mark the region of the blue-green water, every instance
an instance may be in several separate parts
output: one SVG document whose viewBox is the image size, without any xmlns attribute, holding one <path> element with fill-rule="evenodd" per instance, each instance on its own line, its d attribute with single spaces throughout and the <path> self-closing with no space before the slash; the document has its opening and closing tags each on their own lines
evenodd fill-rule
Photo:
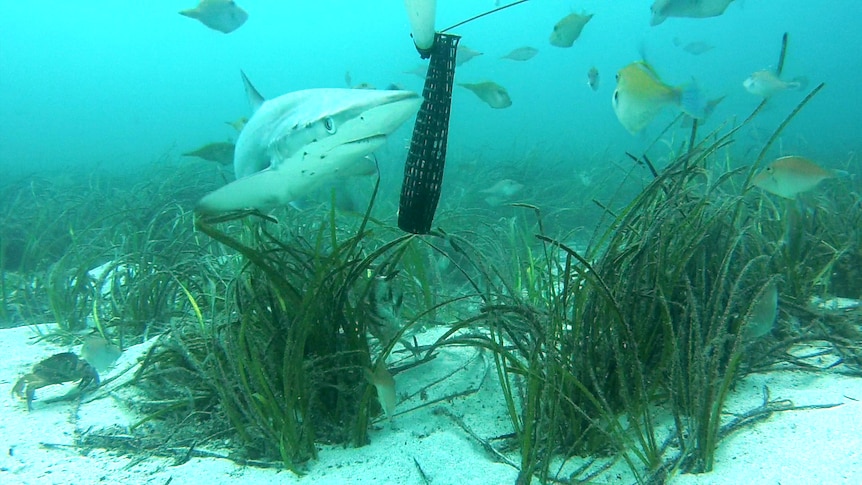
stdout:
<svg viewBox="0 0 862 485">
<path fill-rule="evenodd" d="M 310 87 L 343 87 L 348 70 L 354 83 L 366 82 L 382 87 L 394 83 L 420 92 L 423 80 L 405 72 L 421 64 L 411 41 L 402 2 L 320 0 L 312 2 L 246 1 L 239 4 L 250 14 L 247 23 L 231 34 L 216 32 L 176 12 L 194 6 L 194 1 L 125 2 L 0 1 L 0 166 L 5 173 L 64 170 L 93 164 L 116 168 L 155 163 L 164 152 L 175 154 L 236 135 L 224 122 L 250 113 L 238 72 L 242 68 L 267 96 Z M 554 2 L 534 0 L 456 29 L 463 44 L 484 54 L 457 69 L 457 82 L 492 80 L 507 88 L 514 104 L 505 110 L 492 110 L 463 88 L 456 88 L 451 119 L 450 156 L 478 157 L 489 163 L 540 151 L 552 159 L 568 160 L 576 170 L 605 153 L 616 159 L 625 151 L 641 152 L 673 116 L 669 110 L 639 136 L 630 135 L 615 118 L 610 102 L 616 70 L 645 55 L 666 82 L 679 85 L 695 77 L 710 97 L 727 96 L 707 123 L 709 129 L 724 121 L 746 117 L 761 100 L 742 89 L 742 81 L 754 71 L 776 66 L 782 33 L 788 32 L 790 39 L 784 77 L 806 76 L 808 90 L 780 93 L 748 131 L 735 141 L 741 158 L 761 143 L 811 87 L 825 81 L 826 87 L 785 132 L 774 152 L 804 154 L 829 167 L 844 168 L 850 153 L 861 150 L 858 132 L 862 99 L 858 86 L 862 65 L 862 36 L 858 29 L 862 3 L 852 0 L 734 1 L 720 18 L 672 19 L 650 28 L 649 0 Z M 553 26 L 564 15 L 581 10 L 595 14 L 571 49 L 552 47 L 547 40 Z M 494 1 L 439 1 L 437 25 L 439 29 L 494 7 Z M 524 44 L 539 48 L 539 55 L 526 63 L 499 60 L 500 56 Z M 401 166 L 408 125 L 390 142 L 388 163 Z M 674 40 L 707 42 L 716 48 L 696 57 L 674 45 Z M 597 93 L 586 87 L 586 72 L 594 65 L 602 75 Z"/>
<path fill-rule="evenodd" d="M 176 13 L 197 1 L 0 1 L 0 281 L 3 287 L 0 327 L 65 319 L 70 327 L 90 326 L 99 312 L 112 338 L 128 338 L 124 325 L 143 335 L 184 313 L 189 327 L 231 328 L 234 297 L 232 286 L 207 287 L 245 277 L 215 242 L 192 230 L 191 208 L 195 200 L 233 176 L 221 167 L 180 156 L 207 143 L 234 140 L 238 133 L 225 123 L 251 114 L 239 73 L 242 69 L 266 97 L 315 87 L 344 87 L 364 83 L 422 91 L 422 78 L 405 72 L 425 65 L 414 49 L 401 0 L 236 1 L 250 14 L 247 23 L 231 34 L 222 34 Z M 761 101 L 741 86 L 751 72 L 776 68 L 783 33 L 790 39 L 782 78 L 806 77 L 807 88 L 777 94 L 713 161 L 729 154 L 731 165 L 750 165 L 776 128 L 814 87 L 826 83 L 770 148 L 766 156 L 801 155 L 827 167 L 857 174 L 857 178 L 823 182 L 834 197 L 784 218 L 778 197 L 758 192 L 765 202 L 755 202 L 763 243 L 779 275 L 779 305 L 793 297 L 799 279 L 818 295 L 859 299 L 859 200 L 846 189 L 858 182 L 862 96 L 857 86 L 862 67 L 861 0 L 735 0 L 721 17 L 701 19 L 671 18 L 651 28 L 648 0 L 600 0 L 569 2 L 533 0 L 453 30 L 465 46 L 484 54 L 457 68 L 458 83 L 493 81 L 505 87 L 514 102 L 508 109 L 491 109 L 468 90 L 455 87 L 446 175 L 437 224 L 475 247 L 477 255 L 512 273 L 498 286 L 501 297 L 545 298 L 544 277 L 533 277 L 538 251 L 532 252 L 535 214 L 528 210 L 486 203 L 481 189 L 505 178 L 528 186 L 509 202 L 526 202 L 540 208 L 546 233 L 584 253 L 599 216 L 609 217 L 593 200 L 615 210 L 650 179 L 645 167 L 634 166 L 625 153 L 648 153 L 660 169 L 687 140 L 688 130 L 677 127 L 661 135 L 676 113 L 668 108 L 641 133 L 632 136 L 618 121 L 611 106 L 617 70 L 645 58 L 668 84 L 681 85 L 695 79 L 709 98 L 725 97 L 701 128 L 700 135 L 719 129 L 723 133 L 747 117 Z M 407 253 L 400 279 L 415 285 L 403 316 L 424 315 L 433 301 L 464 290 L 471 268 L 452 245 L 448 254 Z M 412 121 L 397 130 L 378 156 L 384 176 L 373 237 L 390 234 Z M 572 48 L 553 47 L 547 40 L 555 23 L 567 14 L 583 11 L 594 15 Z M 83 271 L 116 263 L 116 287 L 130 290 L 117 305 L 94 285 L 79 292 Z M 496 2 L 440 0 L 437 25 L 442 28 L 494 7 Z M 783 327 L 773 334 L 762 328 L 757 338 L 784 338 L 808 324 L 782 315 Z M 538 48 L 538 55 L 525 63 L 499 59 L 522 45 Z M 37 361 L 27 356 L 5 380 L 8 388 Z M 171 304 L 153 305 L 148 290 L 174 295 Z M 7 460 L 25 463 L 28 451 L 10 445 Z M 682 49 L 690 41 L 714 46 L 698 56 Z M 587 86 L 587 72 L 594 66 L 601 74 L 596 91 Z M 793 216 L 803 229 L 796 232 L 775 229 Z M 173 179 L 151 166 L 186 169 Z M 859 348 L 852 334 L 832 345 Z M 306 224 L 304 237 L 330 233 Z M 411 441 L 425 431 L 401 425 Z M 549 288 L 562 276 L 548 265 Z M 290 217 L 284 217 L 278 229 L 290 233 Z M 88 177 L 95 170 L 111 172 L 107 178 Z M 399 385 L 420 385 L 399 374 Z M 675 237 L 676 226 L 656 234 Z M 412 461 L 402 471 L 416 476 Z M 401 306 L 400 293 L 387 295 Z M 627 257 L 630 239 L 621 238 Z M 739 245 L 753 254 L 758 246 Z M 128 184 L 114 183 L 128 173 Z M 52 408 L 42 399 L 40 410 Z"/>
</svg>

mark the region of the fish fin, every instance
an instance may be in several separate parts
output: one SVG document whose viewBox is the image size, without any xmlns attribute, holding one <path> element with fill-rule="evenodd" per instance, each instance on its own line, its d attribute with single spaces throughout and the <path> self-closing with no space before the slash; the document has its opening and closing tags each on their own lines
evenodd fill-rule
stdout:
<svg viewBox="0 0 862 485">
<path fill-rule="evenodd" d="M 287 204 L 291 207 L 299 211 L 304 211 L 316 206 L 319 205 L 313 201 L 308 198 L 304 197 L 299 199 L 291 201 Z"/>
<path fill-rule="evenodd" d="M 704 114 L 705 118 L 710 116 L 713 112 L 717 105 L 721 103 L 725 99 L 726 95 L 719 96 L 721 97 L 714 98 L 706 102 L 705 107 Z"/>
<path fill-rule="evenodd" d="M 265 98 L 258 92 L 256 88 L 252 85 L 250 81 L 243 71 L 241 69 L 241 74 L 247 96 L 252 107 L 254 112 L 258 110 L 261 105 L 265 102 Z"/>
<path fill-rule="evenodd" d="M 253 209 L 264 210 L 274 207 L 288 205 L 291 201 L 298 200 L 301 194 L 305 194 L 318 183 L 318 179 L 311 177 L 296 177 L 294 173 L 288 170 L 279 170 L 275 168 L 269 168 L 236 180 L 204 196 L 197 204 L 196 211 L 201 214 L 217 214 L 236 210 Z"/>
<path fill-rule="evenodd" d="M 804 90 L 807 86 L 809 81 L 807 77 L 803 76 L 800 76 L 795 78 L 791 81 L 788 84 L 790 88 L 798 90 Z"/>
<path fill-rule="evenodd" d="M 184 10 L 178 12 L 179 14 L 190 18 L 199 19 L 200 17 L 200 12 L 198 8 L 196 6 L 196 8 Z"/>
<path fill-rule="evenodd" d="M 708 104 L 701 90 L 695 81 L 685 85 L 680 88 L 680 106 L 683 112 L 696 119 L 704 119 L 707 114 Z"/>
<path fill-rule="evenodd" d="M 342 172 L 343 175 L 348 176 L 357 176 L 359 177 L 376 175 L 380 172 L 376 161 L 372 156 L 364 156 L 355 163 L 350 165 L 349 169 Z"/>
<path fill-rule="evenodd" d="M 656 10 L 656 6 L 654 4 L 651 8 L 650 26 L 654 27 L 662 23 L 667 19 L 667 15 L 665 15 L 661 10 L 663 9 Z"/>
<path fill-rule="evenodd" d="M 638 45 L 638 54 L 640 57 L 640 63 L 645 64 L 652 70 L 652 67 L 650 66 L 649 59 L 650 58 L 647 52 L 647 47 L 645 42 L 642 38 Z"/>
</svg>

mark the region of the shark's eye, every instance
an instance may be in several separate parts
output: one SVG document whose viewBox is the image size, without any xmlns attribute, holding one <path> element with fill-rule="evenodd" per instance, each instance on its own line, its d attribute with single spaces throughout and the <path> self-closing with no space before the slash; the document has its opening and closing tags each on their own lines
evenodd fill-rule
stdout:
<svg viewBox="0 0 862 485">
<path fill-rule="evenodd" d="M 336 132 L 336 128 L 334 119 L 331 117 L 327 117 L 323 119 L 324 127 L 329 134 L 333 134 Z"/>
</svg>

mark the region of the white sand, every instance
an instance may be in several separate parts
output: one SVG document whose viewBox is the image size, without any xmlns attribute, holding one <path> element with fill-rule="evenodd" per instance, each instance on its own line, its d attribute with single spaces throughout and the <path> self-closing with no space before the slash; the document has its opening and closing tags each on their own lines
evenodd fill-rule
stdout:
<svg viewBox="0 0 862 485">
<path fill-rule="evenodd" d="M 34 402 L 34 411 L 27 413 L 26 404 L 8 395 L 13 385 L 36 362 L 55 353 L 73 349 L 58 348 L 43 342 L 33 344 L 31 328 L 0 330 L 0 386 L 4 393 L 0 403 L 0 484 L 88 484 L 92 483 L 163 484 L 172 479 L 171 484 L 272 483 L 357 484 L 423 484 L 414 459 L 432 484 L 513 484 L 518 471 L 495 461 L 482 447 L 436 408 L 450 410 L 480 436 L 488 438 L 511 431 L 500 400 L 493 365 L 468 349 L 443 350 L 435 361 L 398 376 L 399 394 L 411 394 L 435 379 L 461 368 L 452 378 L 428 390 L 428 400 L 481 385 L 478 392 L 396 416 L 391 425 L 384 420 L 376 424 L 370 434 L 370 445 L 360 448 L 320 446 L 319 459 L 309 464 L 308 474 L 302 479 L 291 472 L 239 466 L 226 459 L 193 458 L 181 466 L 172 466 L 174 460 L 151 458 L 130 466 L 132 458 L 96 449 L 85 456 L 70 446 L 76 434 L 115 424 L 126 426 L 135 420 L 117 398 L 107 397 L 83 404 Z M 791 372 L 776 372 L 748 377 L 737 387 L 729 402 L 730 412 L 743 412 L 761 404 L 763 386 L 769 386 L 771 399 L 791 399 L 796 405 L 842 403 L 836 408 L 775 413 L 770 419 L 729 437 L 719 445 L 714 472 L 708 474 L 676 476 L 671 483 L 684 484 L 858 484 L 862 483 L 862 379 Z M 128 350 L 114 369 L 131 367 L 144 348 Z M 37 399 L 65 393 L 70 386 L 54 386 L 37 391 Z M 630 476 L 611 473 L 602 483 L 633 483 Z M 423 402 L 418 395 L 398 404 L 401 412 Z M 62 445 L 46 448 L 41 444 Z"/>
<path fill-rule="evenodd" d="M 838 403 L 842 404 L 834 408 L 783 412 L 775 413 L 766 421 L 732 435 L 720 442 L 716 455 L 714 472 L 706 474 L 677 476 L 673 483 L 686 485 L 755 484 L 862 484 L 862 379 L 828 374 L 812 374 L 796 372 L 775 372 L 764 375 L 749 376 L 738 387 L 728 403 L 728 412 L 741 413 L 762 403 L 762 386 L 768 386 L 771 399 L 789 399 L 797 406 Z"/>
</svg>

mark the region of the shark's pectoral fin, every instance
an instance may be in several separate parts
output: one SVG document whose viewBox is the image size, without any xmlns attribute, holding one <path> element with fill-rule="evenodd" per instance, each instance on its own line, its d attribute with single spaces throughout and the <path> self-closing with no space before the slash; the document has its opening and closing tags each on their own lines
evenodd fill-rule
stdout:
<svg viewBox="0 0 862 485">
<path fill-rule="evenodd" d="M 360 177 L 376 175 L 379 173 L 379 169 L 377 165 L 376 159 L 369 155 L 368 155 L 356 160 L 354 163 L 350 164 L 341 172 L 343 176 L 355 176 Z"/>
<path fill-rule="evenodd" d="M 214 214 L 245 209 L 256 209 L 263 210 L 286 205 L 290 202 L 297 199 L 310 190 L 316 181 L 314 178 L 302 177 L 297 177 L 285 170 L 266 169 L 235 181 L 203 197 L 197 204 L 196 211 L 202 214 Z"/>
</svg>

